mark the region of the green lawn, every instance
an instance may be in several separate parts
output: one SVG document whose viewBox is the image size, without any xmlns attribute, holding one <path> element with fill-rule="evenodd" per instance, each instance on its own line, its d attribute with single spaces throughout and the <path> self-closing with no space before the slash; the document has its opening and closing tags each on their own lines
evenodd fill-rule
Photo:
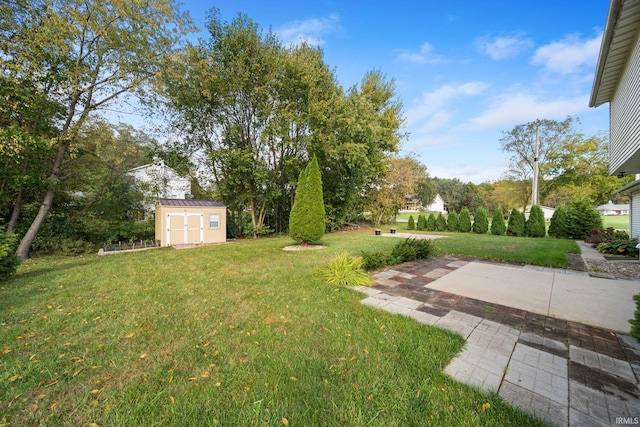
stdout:
<svg viewBox="0 0 640 427">
<path fill-rule="evenodd" d="M 603 227 L 612 227 L 616 229 L 624 230 L 629 231 L 629 215 L 621 215 L 619 216 L 602 216 L 603 223 Z"/>
<path fill-rule="evenodd" d="M 451 379 L 441 371 L 461 349 L 464 341 L 459 335 L 361 305 L 362 293 L 323 284 L 314 275 L 315 268 L 341 252 L 389 250 L 398 240 L 365 234 L 331 234 L 322 239 L 327 249 L 284 253 L 281 248 L 291 243 L 287 238 L 260 239 L 187 250 L 163 249 L 119 256 L 32 259 L 22 264 L 16 277 L 1 283 L 0 342 L 0 425 L 194 425 L 349 426 L 462 425 L 512 426 L 543 425 L 525 414 L 504 404 L 497 395 L 486 395 Z M 457 236 L 443 240 L 443 249 L 456 244 Z M 481 240 L 461 234 L 477 246 Z"/>
</svg>

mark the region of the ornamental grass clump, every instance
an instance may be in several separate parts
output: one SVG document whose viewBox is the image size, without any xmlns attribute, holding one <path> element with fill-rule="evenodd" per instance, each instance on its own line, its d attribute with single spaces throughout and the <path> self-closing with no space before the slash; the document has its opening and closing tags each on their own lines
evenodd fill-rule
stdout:
<svg viewBox="0 0 640 427">
<path fill-rule="evenodd" d="M 332 259 L 324 266 L 319 269 L 318 276 L 329 285 L 336 286 L 344 285 L 345 286 L 367 286 L 373 283 L 372 279 L 363 269 L 363 259 L 345 252 L 336 256 Z"/>
</svg>

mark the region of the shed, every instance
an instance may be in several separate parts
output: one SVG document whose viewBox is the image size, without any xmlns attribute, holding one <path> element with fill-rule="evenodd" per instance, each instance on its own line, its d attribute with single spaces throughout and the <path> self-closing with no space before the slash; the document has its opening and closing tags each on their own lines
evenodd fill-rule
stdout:
<svg viewBox="0 0 640 427">
<path fill-rule="evenodd" d="M 163 246 L 171 246 L 191 244 L 205 244 L 226 242 L 226 208 L 223 203 L 217 201 L 188 199 L 158 199 L 156 204 L 155 229 L 155 239 Z"/>
</svg>

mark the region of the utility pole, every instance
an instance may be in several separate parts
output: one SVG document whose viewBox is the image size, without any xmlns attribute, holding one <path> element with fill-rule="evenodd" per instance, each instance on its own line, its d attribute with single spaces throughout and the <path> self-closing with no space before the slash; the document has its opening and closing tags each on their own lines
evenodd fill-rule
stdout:
<svg viewBox="0 0 640 427">
<path fill-rule="evenodd" d="M 538 185 L 539 173 L 538 168 L 539 146 L 539 129 L 536 129 L 536 143 L 535 147 L 534 168 L 533 174 L 532 193 L 532 206 L 539 204 L 538 199 Z"/>
</svg>

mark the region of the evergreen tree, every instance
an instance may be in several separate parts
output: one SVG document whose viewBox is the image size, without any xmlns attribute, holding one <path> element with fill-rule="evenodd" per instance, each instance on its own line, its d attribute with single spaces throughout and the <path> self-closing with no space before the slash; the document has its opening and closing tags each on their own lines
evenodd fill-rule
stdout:
<svg viewBox="0 0 640 427">
<path fill-rule="evenodd" d="M 458 218 L 458 230 L 461 232 L 470 232 L 472 227 L 470 214 L 468 209 L 467 208 L 463 208 Z"/>
<path fill-rule="evenodd" d="M 411 214 L 408 220 L 408 223 L 407 230 L 415 230 L 415 221 L 412 215 Z"/>
<path fill-rule="evenodd" d="M 312 160 L 300 174 L 295 196 L 294 203 L 290 217 L 289 226 L 290 237 L 297 242 L 304 244 L 319 240 L 324 235 L 325 225 L 325 213 L 322 190 L 322 180 L 317 160 L 315 155 Z"/>
<path fill-rule="evenodd" d="M 487 233 L 489 227 L 488 222 L 487 212 L 485 208 L 480 206 L 476 209 L 476 213 L 474 217 L 473 228 L 473 232 L 479 234 L 483 234 Z"/>
<path fill-rule="evenodd" d="M 554 212 L 551 219 L 550 224 L 548 231 L 549 236 L 557 238 L 568 238 L 567 223 L 567 216 L 566 212 L 562 207 L 557 207 Z"/>
<path fill-rule="evenodd" d="M 426 230 L 427 226 L 427 221 L 425 215 L 421 214 L 419 214 L 417 224 L 417 230 L 421 230 L 422 231 Z"/>
<path fill-rule="evenodd" d="M 426 230 L 429 231 L 435 231 L 436 227 L 435 222 L 435 217 L 433 213 L 431 213 L 427 219 L 426 226 Z"/>
<path fill-rule="evenodd" d="M 443 213 L 439 213 L 435 220 L 435 230 L 438 231 L 446 231 L 447 227 L 446 219 L 445 218 L 442 214 Z"/>
<path fill-rule="evenodd" d="M 544 237 L 546 234 L 546 226 L 542 209 L 539 205 L 533 205 L 530 210 L 529 217 L 525 223 L 525 235 L 529 237 Z"/>
<path fill-rule="evenodd" d="M 506 228 L 503 212 L 501 208 L 497 208 L 493 214 L 491 226 L 491 234 L 496 235 L 501 235 L 505 234 Z"/>
<path fill-rule="evenodd" d="M 458 231 L 458 215 L 457 213 L 454 209 L 453 211 L 449 213 L 447 220 L 447 227 L 449 231 L 454 232 Z"/>
<path fill-rule="evenodd" d="M 513 236 L 519 237 L 524 235 L 525 229 L 525 221 L 524 214 L 517 209 L 515 207 L 511 212 L 509 217 L 507 229 L 507 234 Z"/>
<path fill-rule="evenodd" d="M 568 236 L 573 239 L 584 239 L 589 233 L 592 228 L 602 228 L 602 219 L 600 215 L 589 202 L 588 200 L 574 200 L 569 205 L 566 212 L 567 220 L 566 224 Z"/>
</svg>

